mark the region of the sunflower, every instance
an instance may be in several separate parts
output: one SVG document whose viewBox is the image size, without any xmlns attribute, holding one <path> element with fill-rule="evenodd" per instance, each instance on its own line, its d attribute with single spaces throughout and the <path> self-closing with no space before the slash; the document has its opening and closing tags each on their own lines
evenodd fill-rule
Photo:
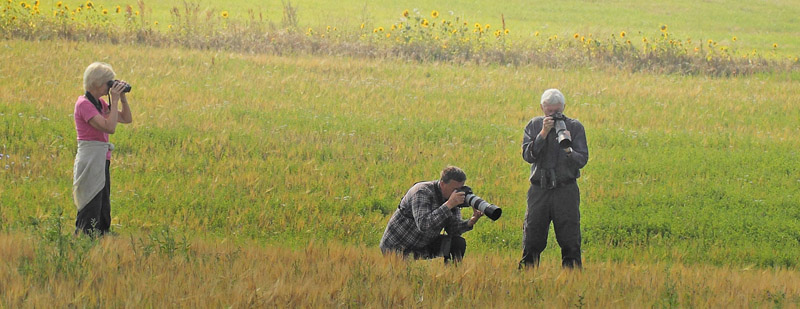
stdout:
<svg viewBox="0 0 800 309">
<path fill-rule="evenodd" d="M 423 19 L 421 23 L 422 26 L 424 27 L 428 27 L 429 23 L 427 19 Z"/>
<path fill-rule="evenodd" d="M 778 44 L 777 43 L 773 43 L 772 47 L 773 45 L 773 48 L 777 48 L 778 46 Z"/>
<path fill-rule="evenodd" d="M 92 1 L 90 0 L 91 1 L 87 1 L 85 5 L 86 7 L 90 9 L 94 7 L 92 6 L 94 6 Z"/>
<path fill-rule="evenodd" d="M 624 38 L 626 36 L 626 32 L 624 31 L 623 30 L 620 34 L 620 37 Z"/>
<path fill-rule="evenodd" d="M 117 4 L 115 11 L 116 13 L 120 13 L 121 9 L 122 8 L 118 5 Z"/>
<path fill-rule="evenodd" d="M 409 12 L 408 10 L 404 10 L 402 13 L 403 17 L 407 17 L 406 18 L 409 16 Z"/>
<path fill-rule="evenodd" d="M 510 30 L 509 29 L 505 29 L 504 32 L 507 36 L 510 32 Z"/>
<path fill-rule="evenodd" d="M 576 39 L 578 39 L 580 37 L 578 33 L 576 33 L 572 36 Z"/>
<path fill-rule="evenodd" d="M 103 15 L 107 15 L 108 14 L 108 10 L 107 9 L 103 9 L 102 13 Z"/>
<path fill-rule="evenodd" d="M 737 37 L 735 36 L 733 36 L 732 39 L 732 41 L 735 41 L 733 42 L 737 41 Z"/>
<path fill-rule="evenodd" d="M 221 13 L 221 17 L 224 18 L 228 18 L 229 16 L 229 15 L 228 11 L 222 11 Z"/>
<path fill-rule="evenodd" d="M 383 27 L 379 27 L 377 28 L 378 32 L 383 32 L 385 29 Z"/>
<path fill-rule="evenodd" d="M 62 1 L 58 1 L 56 4 L 56 5 L 59 9 L 63 4 Z"/>
<path fill-rule="evenodd" d="M 662 32 L 666 32 L 667 30 L 667 25 L 661 25 L 660 29 Z"/>
<path fill-rule="evenodd" d="M 158 21 L 154 21 L 154 25 L 157 26 L 158 26 L 159 22 Z"/>
<path fill-rule="evenodd" d="M 432 18 L 438 18 L 439 14 L 439 12 L 435 10 L 434 9 L 431 13 Z"/>
</svg>

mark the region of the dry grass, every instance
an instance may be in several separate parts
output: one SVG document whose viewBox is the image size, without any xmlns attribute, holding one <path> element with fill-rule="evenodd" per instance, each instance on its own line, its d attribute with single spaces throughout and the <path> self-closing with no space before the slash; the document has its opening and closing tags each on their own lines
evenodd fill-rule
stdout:
<svg viewBox="0 0 800 309">
<path fill-rule="evenodd" d="M 119 307 L 261 307 L 265 306 L 296 307 L 391 307 L 471 306 L 480 307 L 521 307 L 531 305 L 550 307 L 650 307 L 654 306 L 727 307 L 795 306 L 800 304 L 800 271 L 784 269 L 738 269 L 700 265 L 662 264 L 588 263 L 584 271 L 564 271 L 554 262 L 545 262 L 539 270 L 516 270 L 516 257 L 485 254 L 470 254 L 460 266 L 442 265 L 441 260 L 417 261 L 383 256 L 374 248 L 309 243 L 304 249 L 289 249 L 282 247 L 265 247 L 252 243 L 235 244 L 225 240 L 196 240 L 191 242 L 191 249 L 182 254 L 146 253 L 142 249 L 153 243 L 146 238 L 107 237 L 96 243 L 86 254 L 84 276 L 73 277 L 56 272 L 29 274 L 21 270 L 25 263 L 34 263 L 41 246 L 50 246 L 50 242 L 19 234 L 0 234 L 0 294 L 2 307 Z"/>
</svg>

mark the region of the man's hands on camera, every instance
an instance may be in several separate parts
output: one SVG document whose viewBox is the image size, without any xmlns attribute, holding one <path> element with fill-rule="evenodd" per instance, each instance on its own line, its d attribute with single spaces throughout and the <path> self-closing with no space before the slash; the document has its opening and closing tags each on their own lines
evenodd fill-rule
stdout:
<svg viewBox="0 0 800 309">
<path fill-rule="evenodd" d="M 480 211 L 476 209 L 473 209 L 473 215 L 469 220 L 468 225 L 470 226 L 474 226 L 479 219 L 479 218 L 483 216 L 483 212 Z"/>
<path fill-rule="evenodd" d="M 450 209 L 452 209 L 464 203 L 465 197 L 465 192 L 455 191 L 450 195 L 450 196 L 448 200 L 444 204 Z"/>
<path fill-rule="evenodd" d="M 542 129 L 539 134 L 544 138 L 546 138 L 548 134 L 554 126 L 554 122 L 555 122 L 553 118 L 549 116 L 546 116 L 543 120 L 543 124 Z"/>
</svg>

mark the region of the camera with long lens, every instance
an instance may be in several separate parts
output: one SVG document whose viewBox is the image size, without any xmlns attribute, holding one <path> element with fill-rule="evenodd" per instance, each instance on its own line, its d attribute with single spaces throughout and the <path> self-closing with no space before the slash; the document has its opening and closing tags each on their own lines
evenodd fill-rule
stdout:
<svg viewBox="0 0 800 309">
<path fill-rule="evenodd" d="M 457 207 L 471 207 L 484 213 L 488 217 L 494 221 L 501 217 L 502 209 L 495 205 L 489 203 L 484 200 L 478 196 L 473 194 L 472 189 L 468 186 L 463 186 L 455 191 L 457 192 L 465 192 L 465 202 Z"/>
<path fill-rule="evenodd" d="M 113 85 L 117 82 L 119 82 L 119 80 L 110 80 L 107 82 L 107 86 L 110 88 L 114 86 Z M 130 92 L 132 88 L 130 84 L 128 84 L 123 90 L 122 92 L 126 93 Z"/>
<path fill-rule="evenodd" d="M 571 147 L 572 142 L 570 136 L 566 133 L 567 131 L 565 122 L 567 118 L 560 112 L 557 112 L 550 116 L 554 121 L 554 128 L 557 134 L 557 141 L 562 148 L 566 148 Z"/>
</svg>

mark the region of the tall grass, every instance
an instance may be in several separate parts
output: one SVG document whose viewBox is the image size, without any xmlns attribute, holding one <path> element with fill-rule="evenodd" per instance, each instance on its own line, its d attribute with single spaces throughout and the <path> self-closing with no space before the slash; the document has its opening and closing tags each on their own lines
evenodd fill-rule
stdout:
<svg viewBox="0 0 800 309">
<path fill-rule="evenodd" d="M 0 238 L 0 304 L 5 307 L 95 306 L 174 307 L 260 307 L 264 306 L 303 307 L 421 306 L 518 307 L 528 306 L 565 307 L 778 307 L 800 305 L 800 272 L 780 268 L 760 269 L 703 266 L 661 262 L 651 264 L 604 262 L 594 263 L 582 271 L 564 271 L 556 261 L 545 261 L 538 270 L 516 270 L 516 259 L 494 255 L 468 253 L 464 262 L 456 266 L 443 266 L 440 261 L 417 261 L 381 256 L 378 251 L 362 246 L 311 243 L 295 249 L 279 246 L 265 248 L 252 242 L 210 241 L 192 240 L 189 251 L 170 256 L 167 251 L 144 255 L 142 248 L 160 244 L 147 238 L 105 237 L 89 248 L 71 247 L 76 251 L 85 252 L 80 276 L 66 275 L 51 267 L 34 253 L 51 245 L 42 239 L 19 234 L 1 233 Z M 43 265 L 45 270 L 33 276 L 17 267 L 21 264 Z"/>
</svg>

